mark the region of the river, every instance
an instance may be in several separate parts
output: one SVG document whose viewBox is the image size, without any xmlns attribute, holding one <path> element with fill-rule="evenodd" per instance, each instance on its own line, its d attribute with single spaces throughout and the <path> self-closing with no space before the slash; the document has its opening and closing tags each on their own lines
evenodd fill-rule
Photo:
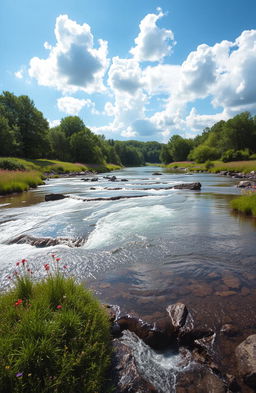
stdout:
<svg viewBox="0 0 256 393">
<path fill-rule="evenodd" d="M 218 331 L 224 323 L 234 323 L 242 332 L 238 341 L 252 333 L 255 328 L 256 282 L 256 229 L 255 220 L 233 214 L 229 206 L 229 201 L 241 192 L 236 186 L 237 180 L 221 176 L 208 174 L 196 174 L 190 175 L 165 173 L 161 168 L 150 167 L 126 168 L 111 174 L 117 176 L 117 181 L 111 182 L 102 174 L 98 175 L 98 181 L 83 181 L 82 177 L 52 179 L 36 189 L 20 195 L 0 198 L 0 271 L 2 288 L 8 286 L 8 277 L 15 268 L 15 263 L 23 258 L 28 260 L 37 276 L 43 274 L 43 264 L 49 262 L 53 253 L 60 258 L 60 266 L 67 265 L 66 274 L 72 275 L 91 288 L 102 302 L 120 305 L 122 311 L 138 315 L 147 321 L 153 321 L 162 315 L 169 304 L 181 301 L 189 307 L 198 325 L 211 327 Z M 24 234 L 36 237 L 83 239 L 85 243 L 78 247 L 71 247 L 65 244 L 42 248 L 37 248 L 29 244 L 16 244 L 15 239 Z M 237 341 L 227 344 L 222 342 L 221 360 L 228 371 L 233 367 L 232 352 Z M 202 191 L 179 190 L 169 189 L 172 184 L 201 181 Z M 44 195 L 50 193 L 63 193 L 72 196 L 59 201 L 45 202 Z M 82 201 L 86 199 L 111 196 L 144 196 L 139 198 L 99 201 Z M 153 175 L 153 171 L 160 171 L 162 175 Z"/>
</svg>

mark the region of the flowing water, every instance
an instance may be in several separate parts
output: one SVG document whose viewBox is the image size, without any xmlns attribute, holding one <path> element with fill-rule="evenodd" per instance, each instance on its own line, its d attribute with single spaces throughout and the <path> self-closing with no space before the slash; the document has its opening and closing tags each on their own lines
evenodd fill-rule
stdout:
<svg viewBox="0 0 256 393">
<path fill-rule="evenodd" d="M 127 168 L 114 173 L 118 181 L 112 182 L 100 175 L 97 182 L 85 182 L 82 177 L 51 179 L 37 189 L 17 196 L 0 199 L 0 266 L 1 284 L 3 288 L 8 285 L 8 279 L 18 260 L 25 258 L 32 263 L 36 275 L 42 274 L 42 265 L 50 261 L 52 253 L 61 258 L 61 263 L 68 266 L 68 274 L 73 275 L 92 289 L 102 301 L 119 305 L 122 311 L 139 315 L 147 321 L 153 321 L 162 316 L 170 303 L 181 301 L 187 304 L 198 326 L 213 327 L 217 332 L 224 323 L 234 323 L 243 332 L 239 340 L 251 333 L 256 326 L 255 318 L 256 282 L 255 266 L 256 244 L 256 229 L 255 220 L 234 215 L 229 206 L 230 199 L 241 193 L 234 179 L 208 174 L 171 174 L 162 172 L 162 176 L 151 174 L 162 169 L 151 167 Z M 15 239 L 21 235 L 28 235 L 36 238 L 49 237 L 55 238 L 86 239 L 82 247 L 71 247 L 66 244 L 40 248 L 27 244 L 16 244 Z M 220 336 L 219 341 L 222 345 L 221 360 L 227 369 L 232 368 L 233 360 L 228 361 L 234 349 L 235 341 L 227 345 Z M 170 188 L 174 184 L 201 181 L 202 191 L 176 190 Z M 72 197 L 57 201 L 44 202 L 44 195 L 50 193 L 63 193 Z M 87 200 L 102 197 L 108 198 L 117 196 L 141 197 L 115 200 Z"/>
</svg>

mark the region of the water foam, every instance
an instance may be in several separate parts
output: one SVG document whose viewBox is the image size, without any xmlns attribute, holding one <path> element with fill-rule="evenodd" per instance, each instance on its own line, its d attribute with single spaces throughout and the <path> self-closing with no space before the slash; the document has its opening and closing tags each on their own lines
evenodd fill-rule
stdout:
<svg viewBox="0 0 256 393">
<path fill-rule="evenodd" d="M 161 205 L 154 205 L 152 206 L 143 206 L 127 207 L 115 212 L 110 213 L 106 216 L 99 219 L 96 225 L 95 230 L 91 233 L 85 246 L 88 249 L 102 248 L 106 246 L 118 245 L 125 241 L 125 242 L 133 240 L 135 237 L 148 235 L 151 230 L 161 225 L 173 215 L 173 210 Z"/>
</svg>

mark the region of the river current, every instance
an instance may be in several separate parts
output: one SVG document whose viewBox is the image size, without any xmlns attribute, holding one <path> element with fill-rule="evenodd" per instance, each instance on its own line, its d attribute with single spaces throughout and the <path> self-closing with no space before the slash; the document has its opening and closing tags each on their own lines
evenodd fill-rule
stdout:
<svg viewBox="0 0 256 393">
<path fill-rule="evenodd" d="M 139 315 L 147 321 L 152 321 L 163 315 L 167 306 L 178 301 L 185 302 L 194 316 L 197 325 L 219 329 L 223 324 L 232 322 L 242 330 L 245 337 L 255 329 L 256 272 L 256 229 L 255 220 L 233 214 L 229 205 L 230 200 L 241 192 L 236 186 L 237 180 L 218 175 L 204 174 L 182 174 L 165 173 L 161 168 L 144 167 L 140 168 L 126 168 L 111 174 L 118 178 L 114 183 L 100 174 L 97 181 L 85 181 L 80 177 L 51 179 L 36 189 L 20 195 L 0 198 L 0 271 L 2 288 L 8 286 L 8 277 L 15 268 L 15 263 L 25 257 L 30 262 L 37 276 L 43 274 L 43 264 L 49 262 L 53 253 L 60 258 L 60 266 L 67 265 L 67 274 L 72 275 L 91 288 L 103 302 L 120 305 L 122 311 Z M 27 244 L 16 244 L 15 240 L 19 235 L 27 235 L 37 238 L 47 237 L 56 238 L 85 239 L 84 243 L 79 248 L 62 245 L 40 248 Z M 170 189 L 172 185 L 197 181 L 202 184 L 201 191 L 180 190 Z M 51 193 L 61 193 L 72 196 L 59 201 L 45 202 L 44 196 Z M 98 201 L 87 201 L 96 198 L 113 196 L 144 196 L 139 198 Z M 223 362 L 231 356 L 232 346 L 223 344 L 222 355 Z M 153 175 L 154 171 L 160 171 L 162 175 Z"/>
</svg>

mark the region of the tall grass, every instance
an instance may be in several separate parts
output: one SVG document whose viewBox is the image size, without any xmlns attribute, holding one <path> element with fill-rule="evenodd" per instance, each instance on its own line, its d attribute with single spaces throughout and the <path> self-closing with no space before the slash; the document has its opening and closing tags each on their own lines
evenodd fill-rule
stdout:
<svg viewBox="0 0 256 393">
<path fill-rule="evenodd" d="M 221 171 L 230 171 L 248 173 L 252 171 L 256 171 L 256 160 L 249 160 L 247 161 L 237 161 L 229 162 L 225 163 L 221 161 L 211 161 L 213 167 L 207 169 L 206 163 L 201 164 L 189 161 L 178 162 L 174 162 L 170 164 L 163 166 L 168 170 L 172 171 L 186 168 L 190 171 L 195 171 L 206 170 L 211 173 L 217 173 Z"/>
<path fill-rule="evenodd" d="M 240 196 L 236 198 L 231 201 L 231 206 L 235 211 L 239 212 L 256 217 L 256 193 L 253 193 L 253 192 L 246 195 Z"/>
<path fill-rule="evenodd" d="M 53 274 L 49 273 L 46 279 L 38 283 L 33 283 L 29 275 L 27 263 L 24 259 L 22 265 L 23 273 L 16 278 L 16 285 L 14 289 L 0 296 L 0 393 L 44 393 L 48 392 L 61 393 L 105 393 L 104 385 L 110 357 L 110 328 L 108 318 L 104 310 L 90 292 L 70 278 L 66 278 L 58 271 Z"/>
<path fill-rule="evenodd" d="M 32 187 L 33 188 L 39 185 L 44 183 L 42 179 L 41 174 L 36 171 L 16 171 L 0 170 L 0 194 L 4 195 L 5 194 L 16 192 L 20 192 L 25 191 Z"/>
</svg>

